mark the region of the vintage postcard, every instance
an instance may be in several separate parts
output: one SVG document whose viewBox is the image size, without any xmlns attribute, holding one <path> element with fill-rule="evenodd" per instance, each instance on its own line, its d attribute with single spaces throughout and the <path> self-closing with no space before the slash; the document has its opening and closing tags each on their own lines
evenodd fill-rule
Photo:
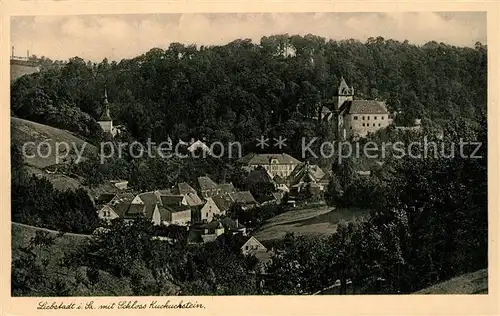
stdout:
<svg viewBox="0 0 500 316">
<path fill-rule="evenodd" d="M 304 314 L 361 313 L 366 314 L 499 313 L 497 301 L 498 257 L 498 214 L 494 213 L 496 170 L 490 123 L 498 102 L 498 42 L 498 7 L 478 4 L 419 7 L 369 4 L 361 11 L 355 4 L 289 11 L 278 6 L 231 11 L 202 11 L 158 6 L 156 11 L 96 9 L 78 12 L 58 3 L 13 2 L 4 5 L 4 55 L 5 113 L 10 156 L 5 153 L 4 230 L 4 315 L 29 315 L 39 312 L 82 314 L 124 312 L 168 313 L 186 309 L 183 314 Z"/>
</svg>

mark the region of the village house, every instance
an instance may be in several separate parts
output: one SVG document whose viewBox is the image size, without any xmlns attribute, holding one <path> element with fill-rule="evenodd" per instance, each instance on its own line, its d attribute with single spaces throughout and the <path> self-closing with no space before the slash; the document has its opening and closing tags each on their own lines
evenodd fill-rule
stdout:
<svg viewBox="0 0 500 316">
<path fill-rule="evenodd" d="M 227 213 L 230 209 L 232 205 L 232 203 L 228 194 L 228 197 L 227 198 L 222 196 L 214 196 L 212 199 L 217 206 L 221 214 L 227 214 Z"/>
<path fill-rule="evenodd" d="M 172 225 L 183 226 L 187 226 L 192 222 L 191 214 L 191 210 L 188 206 L 184 205 L 177 205 L 162 205 L 158 206 L 152 216 L 152 221 L 157 225 L 163 225 L 167 226 Z"/>
<path fill-rule="evenodd" d="M 385 128 L 391 124 L 388 111 L 385 103 L 375 100 L 358 100 L 354 99 L 354 88 L 348 86 L 343 77 L 338 89 L 336 122 L 337 126 L 337 134 L 340 139 L 345 140 L 351 138 L 366 137 L 370 133 L 374 133 L 379 130 Z"/>
<path fill-rule="evenodd" d="M 288 178 L 288 182 L 291 188 L 296 191 L 301 191 L 301 189 L 307 185 L 311 189 L 320 191 L 326 191 L 328 185 L 331 178 L 331 175 L 323 170 L 319 166 L 310 164 L 306 160 L 306 162 L 300 164 L 296 168 Z"/>
<path fill-rule="evenodd" d="M 242 209 L 247 210 L 259 206 L 259 204 L 254 198 L 250 191 L 240 191 L 233 193 L 229 194 L 232 203 L 236 203 L 241 205 Z"/>
<path fill-rule="evenodd" d="M 206 222 L 208 223 L 212 221 L 214 217 L 214 215 L 224 215 L 225 213 L 220 210 L 217 205 L 214 201 L 213 198 L 207 198 L 207 202 L 201 207 L 200 212 L 200 218 L 202 222 Z"/>
<path fill-rule="evenodd" d="M 261 166 L 267 171 L 272 178 L 279 175 L 281 177 L 286 178 L 295 168 L 301 162 L 290 155 L 284 153 L 280 154 L 260 154 L 250 153 L 239 159 L 238 162 L 242 164 L 244 169 L 250 172 Z"/>
<path fill-rule="evenodd" d="M 203 198 L 206 199 L 220 194 L 221 190 L 219 186 L 211 179 L 207 176 L 202 176 L 204 177 L 198 177 L 198 183 L 200 188 L 200 192 Z"/>
<path fill-rule="evenodd" d="M 234 220 L 228 217 L 224 217 L 226 218 L 221 219 L 220 222 L 223 226 L 225 230 L 226 233 L 232 235 L 238 235 L 245 236 L 247 235 L 247 231 L 245 226 L 241 224 L 240 224 L 238 220 Z"/>
<path fill-rule="evenodd" d="M 244 243 L 241 247 L 240 249 L 243 255 L 251 255 L 257 252 L 267 252 L 267 248 L 259 241 L 254 236 L 250 236 Z"/>
</svg>

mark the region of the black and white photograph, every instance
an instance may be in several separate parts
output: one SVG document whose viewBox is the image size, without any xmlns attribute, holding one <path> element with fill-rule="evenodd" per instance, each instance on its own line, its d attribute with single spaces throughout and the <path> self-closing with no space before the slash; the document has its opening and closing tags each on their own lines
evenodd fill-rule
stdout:
<svg viewBox="0 0 500 316">
<path fill-rule="evenodd" d="M 94 309 L 198 308 L 196 301 L 184 301 L 173 307 L 162 297 L 295 295 L 299 296 L 342 295 L 488 294 L 488 123 L 488 63 L 487 12 L 478 11 L 411 12 L 175 13 L 141 14 L 22 15 L 10 16 L 10 141 L 11 257 L 10 285 L 12 297 L 159 297 L 157 301 L 120 300 Z M 57 309 L 45 301 L 39 309 Z"/>
</svg>

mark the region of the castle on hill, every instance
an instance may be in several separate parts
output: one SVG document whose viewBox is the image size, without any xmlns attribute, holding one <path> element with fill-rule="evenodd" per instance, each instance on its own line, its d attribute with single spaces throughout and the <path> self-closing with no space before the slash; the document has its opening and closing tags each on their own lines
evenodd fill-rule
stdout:
<svg viewBox="0 0 500 316">
<path fill-rule="evenodd" d="M 370 133 L 374 133 L 379 130 L 387 127 L 392 123 L 385 103 L 375 100 L 360 100 L 354 99 L 354 87 L 349 87 L 342 76 L 338 91 L 336 103 L 336 108 L 334 112 L 335 120 L 337 127 L 337 137 L 342 140 L 365 137 Z"/>
</svg>

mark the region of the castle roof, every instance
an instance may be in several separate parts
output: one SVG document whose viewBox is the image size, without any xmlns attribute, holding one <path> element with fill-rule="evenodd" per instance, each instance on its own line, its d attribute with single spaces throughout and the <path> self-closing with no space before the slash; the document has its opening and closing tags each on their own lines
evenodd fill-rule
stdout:
<svg viewBox="0 0 500 316">
<path fill-rule="evenodd" d="M 341 107 L 339 111 L 340 113 L 349 114 L 389 114 L 385 106 L 382 102 L 374 100 L 353 100 L 351 101 L 345 101 Z"/>
</svg>

